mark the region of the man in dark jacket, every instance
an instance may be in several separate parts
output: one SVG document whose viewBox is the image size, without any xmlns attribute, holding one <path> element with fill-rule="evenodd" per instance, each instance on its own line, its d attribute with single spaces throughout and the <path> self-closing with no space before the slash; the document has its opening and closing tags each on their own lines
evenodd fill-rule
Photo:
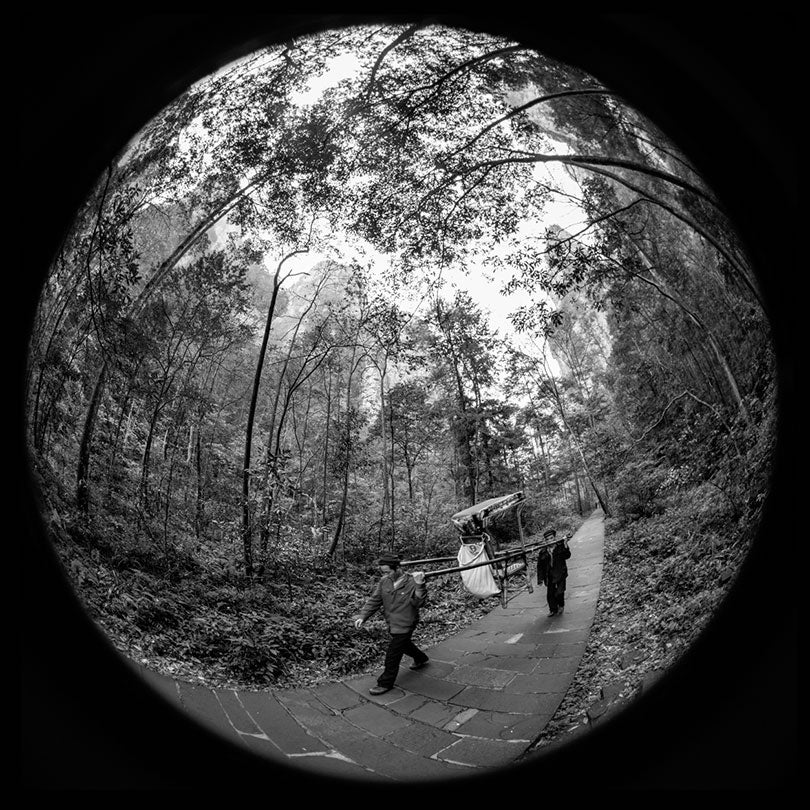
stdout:
<svg viewBox="0 0 810 810">
<path fill-rule="evenodd" d="M 425 602 L 427 595 L 424 573 L 416 572 L 412 575 L 404 572 L 400 565 L 400 558 L 394 554 L 385 554 L 377 560 L 382 576 L 355 620 L 355 627 L 359 629 L 366 620 L 381 607 L 391 634 L 386 654 L 384 670 L 378 679 L 377 685 L 368 690 L 373 695 L 380 695 L 390 690 L 394 685 L 402 657 L 407 655 L 415 660 L 410 669 L 418 670 L 428 664 L 428 656 L 413 643 L 411 637 L 419 620 L 419 609 Z"/>
<path fill-rule="evenodd" d="M 537 582 L 545 585 L 547 589 L 547 600 L 549 607 L 549 616 L 553 616 L 564 611 L 564 597 L 568 570 L 566 560 L 571 557 L 571 552 L 568 546 L 568 537 L 562 540 L 552 544 L 540 550 L 537 563 Z M 556 531 L 551 529 L 544 532 L 543 537 L 545 541 L 550 542 L 556 538 Z"/>
</svg>

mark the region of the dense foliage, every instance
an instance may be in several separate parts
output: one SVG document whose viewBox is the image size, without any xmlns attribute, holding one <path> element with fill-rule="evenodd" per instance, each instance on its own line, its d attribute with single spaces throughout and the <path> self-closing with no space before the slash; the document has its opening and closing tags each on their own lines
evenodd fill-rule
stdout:
<svg viewBox="0 0 810 810">
<path fill-rule="evenodd" d="M 66 503 L 50 516 L 52 533 L 70 579 L 89 613 L 120 652 L 165 674 L 217 687 L 258 689 L 313 684 L 376 668 L 387 632 L 380 616 L 358 632 L 352 622 L 378 575 L 376 566 L 331 561 L 327 557 L 279 561 L 261 582 L 248 582 L 225 558 L 175 549 L 169 560 L 147 543 L 138 544 L 134 535 L 110 534 L 108 525 L 99 526 L 77 515 Z M 419 627 L 419 643 L 428 647 L 458 631 L 500 604 L 496 597 L 482 600 L 466 592 L 457 576 L 446 576 L 431 581 L 429 601 Z M 562 517 L 557 524 L 561 531 L 573 531 L 581 520 L 576 516 Z"/>
<path fill-rule="evenodd" d="M 594 78 L 513 43 L 466 31 L 388 25 L 331 31 L 262 50 L 191 87 L 138 134 L 96 185 L 53 261 L 31 338 L 27 385 L 29 448 L 54 542 L 89 612 L 119 648 L 166 671 L 210 682 L 262 686 L 335 678 L 368 665 L 379 651 L 377 630 L 357 634 L 349 621 L 369 588 L 370 564 L 381 549 L 396 549 L 406 557 L 455 555 L 457 541 L 448 517 L 477 500 L 523 490 L 527 531 L 572 528 L 596 506 L 609 518 L 604 601 L 584 673 L 603 668 L 613 644 L 649 643 L 648 660 L 665 662 L 686 645 L 716 606 L 743 555 L 767 491 L 776 391 L 768 328 L 749 263 L 719 204 L 674 145 Z M 435 589 L 422 638 L 441 638 L 490 608 L 445 579 Z M 509 318 L 492 314 L 503 302 Z"/>
</svg>

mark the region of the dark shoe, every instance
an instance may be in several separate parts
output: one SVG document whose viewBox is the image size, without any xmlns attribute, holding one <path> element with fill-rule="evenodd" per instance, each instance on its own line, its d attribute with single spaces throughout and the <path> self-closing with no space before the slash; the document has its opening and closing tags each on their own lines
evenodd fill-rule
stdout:
<svg viewBox="0 0 810 810">
<path fill-rule="evenodd" d="M 425 660 L 420 662 L 416 662 L 412 665 L 410 667 L 411 670 L 418 670 L 424 667 L 429 664 L 429 659 L 425 659 Z"/>
<path fill-rule="evenodd" d="M 390 691 L 392 687 L 388 687 L 377 685 L 369 689 L 369 694 L 374 695 L 380 695 Z"/>
<path fill-rule="evenodd" d="M 553 610 L 548 613 L 548 615 L 549 617 L 557 615 L 557 611 L 555 610 Z"/>
</svg>

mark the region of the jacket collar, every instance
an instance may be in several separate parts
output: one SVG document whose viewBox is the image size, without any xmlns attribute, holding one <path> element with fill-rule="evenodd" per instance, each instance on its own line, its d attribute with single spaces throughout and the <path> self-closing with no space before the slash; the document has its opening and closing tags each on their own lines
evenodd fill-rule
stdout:
<svg viewBox="0 0 810 810">
<path fill-rule="evenodd" d="M 407 580 L 409 575 L 403 572 L 397 580 L 393 581 L 393 589 L 395 590 L 401 587 L 405 584 Z"/>
</svg>

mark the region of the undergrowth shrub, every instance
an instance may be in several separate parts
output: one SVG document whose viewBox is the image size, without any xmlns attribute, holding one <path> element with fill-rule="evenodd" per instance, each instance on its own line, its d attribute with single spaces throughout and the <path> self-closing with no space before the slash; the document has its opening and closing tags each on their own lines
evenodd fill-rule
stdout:
<svg viewBox="0 0 810 810">
<path fill-rule="evenodd" d="M 651 459 L 644 458 L 627 463 L 615 476 L 614 487 L 615 512 L 625 523 L 663 513 L 665 507 L 661 498 L 662 493 L 671 481 L 668 469 Z"/>
</svg>

